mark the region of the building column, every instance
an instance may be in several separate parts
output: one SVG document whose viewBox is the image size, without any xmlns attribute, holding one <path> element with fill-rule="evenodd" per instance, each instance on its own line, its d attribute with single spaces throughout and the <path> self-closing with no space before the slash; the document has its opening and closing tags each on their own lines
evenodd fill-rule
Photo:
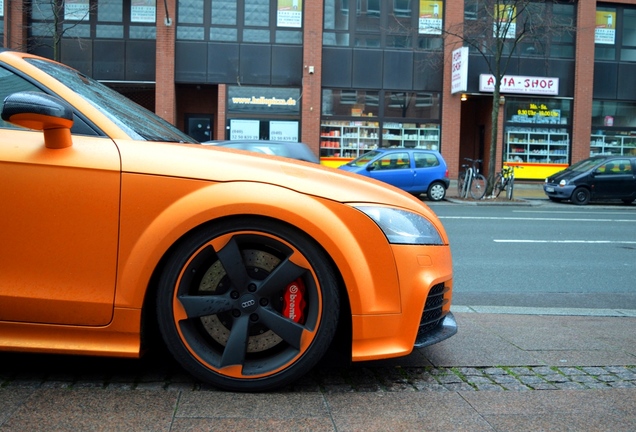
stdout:
<svg viewBox="0 0 636 432">
<path fill-rule="evenodd" d="M 26 52 L 27 40 L 27 16 L 26 9 L 23 1 L 5 1 L 4 20 L 5 27 L 4 38 L 4 47 L 13 50 Z"/>
<path fill-rule="evenodd" d="M 227 84 L 218 84 L 217 109 L 217 113 L 215 117 L 215 131 L 213 139 L 222 140 L 226 139 L 227 108 Z"/>
<path fill-rule="evenodd" d="M 301 118 L 302 126 L 301 141 L 305 142 L 316 154 L 320 156 L 321 82 L 322 60 L 323 1 L 303 1 L 304 22 L 303 41 L 303 76 L 301 92 Z"/>
<path fill-rule="evenodd" d="M 574 95 L 572 111 L 572 130 L 571 145 L 572 151 L 571 164 L 590 157 L 591 116 L 593 101 L 594 67 L 596 12 L 596 1 L 582 1 L 577 3 L 577 29 L 576 38 Z"/>
<path fill-rule="evenodd" d="M 176 23 L 175 17 L 176 7 L 176 0 L 157 1 L 156 34 L 156 57 L 155 86 L 155 113 L 172 124 L 176 124 L 175 72 L 175 57 Z"/>
<path fill-rule="evenodd" d="M 451 85 L 452 51 L 462 46 L 462 41 L 459 37 L 451 36 L 447 34 L 444 39 L 444 57 L 443 78 L 441 125 L 441 151 L 449 169 L 450 178 L 456 178 L 460 165 L 460 141 L 461 119 L 461 105 L 460 94 L 451 94 Z M 446 3 L 444 24 L 446 31 L 450 31 L 457 32 L 464 20 L 464 0 L 454 0 L 451 8 L 448 2 Z"/>
</svg>

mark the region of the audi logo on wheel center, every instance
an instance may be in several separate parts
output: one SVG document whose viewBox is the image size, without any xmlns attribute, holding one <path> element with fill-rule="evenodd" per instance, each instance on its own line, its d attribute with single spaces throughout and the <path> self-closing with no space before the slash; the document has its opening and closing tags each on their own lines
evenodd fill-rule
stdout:
<svg viewBox="0 0 636 432">
<path fill-rule="evenodd" d="M 255 305 L 255 300 L 251 299 L 246 301 L 245 301 L 241 303 L 241 306 L 244 308 L 248 308 L 254 305 Z"/>
</svg>

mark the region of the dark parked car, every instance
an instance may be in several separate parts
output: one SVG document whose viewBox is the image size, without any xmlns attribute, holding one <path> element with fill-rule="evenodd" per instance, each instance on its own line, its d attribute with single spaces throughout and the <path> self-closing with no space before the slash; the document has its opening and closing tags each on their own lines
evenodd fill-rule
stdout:
<svg viewBox="0 0 636 432">
<path fill-rule="evenodd" d="M 592 200 L 611 199 L 618 199 L 628 204 L 636 200 L 636 156 L 620 155 L 598 155 L 578 162 L 546 179 L 544 186 L 544 191 L 551 201 L 569 200 L 575 204 L 584 205 Z"/>
<path fill-rule="evenodd" d="M 385 148 L 370 151 L 350 162 L 339 167 L 341 169 L 376 179 L 390 184 L 415 195 L 426 193 L 428 199 L 432 201 L 439 201 L 443 199 L 450 182 L 446 163 L 439 152 L 427 150 L 400 148 Z"/>
<path fill-rule="evenodd" d="M 229 140 L 225 141 L 209 141 L 204 144 L 221 146 L 271 155 L 281 156 L 304 161 L 319 163 L 319 158 L 311 151 L 307 145 L 301 142 L 274 141 L 266 140 Z"/>
</svg>

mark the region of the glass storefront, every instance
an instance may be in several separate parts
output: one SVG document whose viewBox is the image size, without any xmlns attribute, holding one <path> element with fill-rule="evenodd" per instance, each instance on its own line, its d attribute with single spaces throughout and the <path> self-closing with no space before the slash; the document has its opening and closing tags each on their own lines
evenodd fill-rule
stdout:
<svg viewBox="0 0 636 432">
<path fill-rule="evenodd" d="M 336 166 L 378 147 L 415 147 L 436 150 L 440 150 L 440 130 L 439 126 L 440 108 L 440 93 L 347 90 L 341 89 L 323 89 L 321 132 L 321 157 L 324 164 Z"/>
<path fill-rule="evenodd" d="M 516 177 L 528 179 L 541 179 L 552 173 L 560 170 L 569 164 L 571 151 L 571 100 L 562 99 L 538 98 L 506 97 L 503 162 L 507 165 L 512 165 L 524 168 L 515 172 Z"/>
<path fill-rule="evenodd" d="M 294 88 L 261 87 L 239 86 L 228 86 L 227 107 L 227 130 L 226 139 L 235 140 L 270 140 L 296 142 L 300 140 L 300 89 Z"/>
</svg>

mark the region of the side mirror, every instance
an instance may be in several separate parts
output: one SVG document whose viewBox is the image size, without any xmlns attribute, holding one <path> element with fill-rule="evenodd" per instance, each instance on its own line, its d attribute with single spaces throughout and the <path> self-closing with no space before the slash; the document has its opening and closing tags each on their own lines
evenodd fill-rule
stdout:
<svg viewBox="0 0 636 432">
<path fill-rule="evenodd" d="M 5 98 L 2 109 L 1 118 L 6 121 L 25 128 L 43 131 L 46 148 L 57 149 L 65 148 L 72 146 L 72 140 L 70 130 L 73 124 L 73 109 L 69 104 L 56 97 L 40 92 L 26 91 L 11 94 Z"/>
<path fill-rule="evenodd" d="M 368 164 L 365 169 L 368 171 L 372 171 L 375 170 L 376 166 L 375 164 Z"/>
</svg>

